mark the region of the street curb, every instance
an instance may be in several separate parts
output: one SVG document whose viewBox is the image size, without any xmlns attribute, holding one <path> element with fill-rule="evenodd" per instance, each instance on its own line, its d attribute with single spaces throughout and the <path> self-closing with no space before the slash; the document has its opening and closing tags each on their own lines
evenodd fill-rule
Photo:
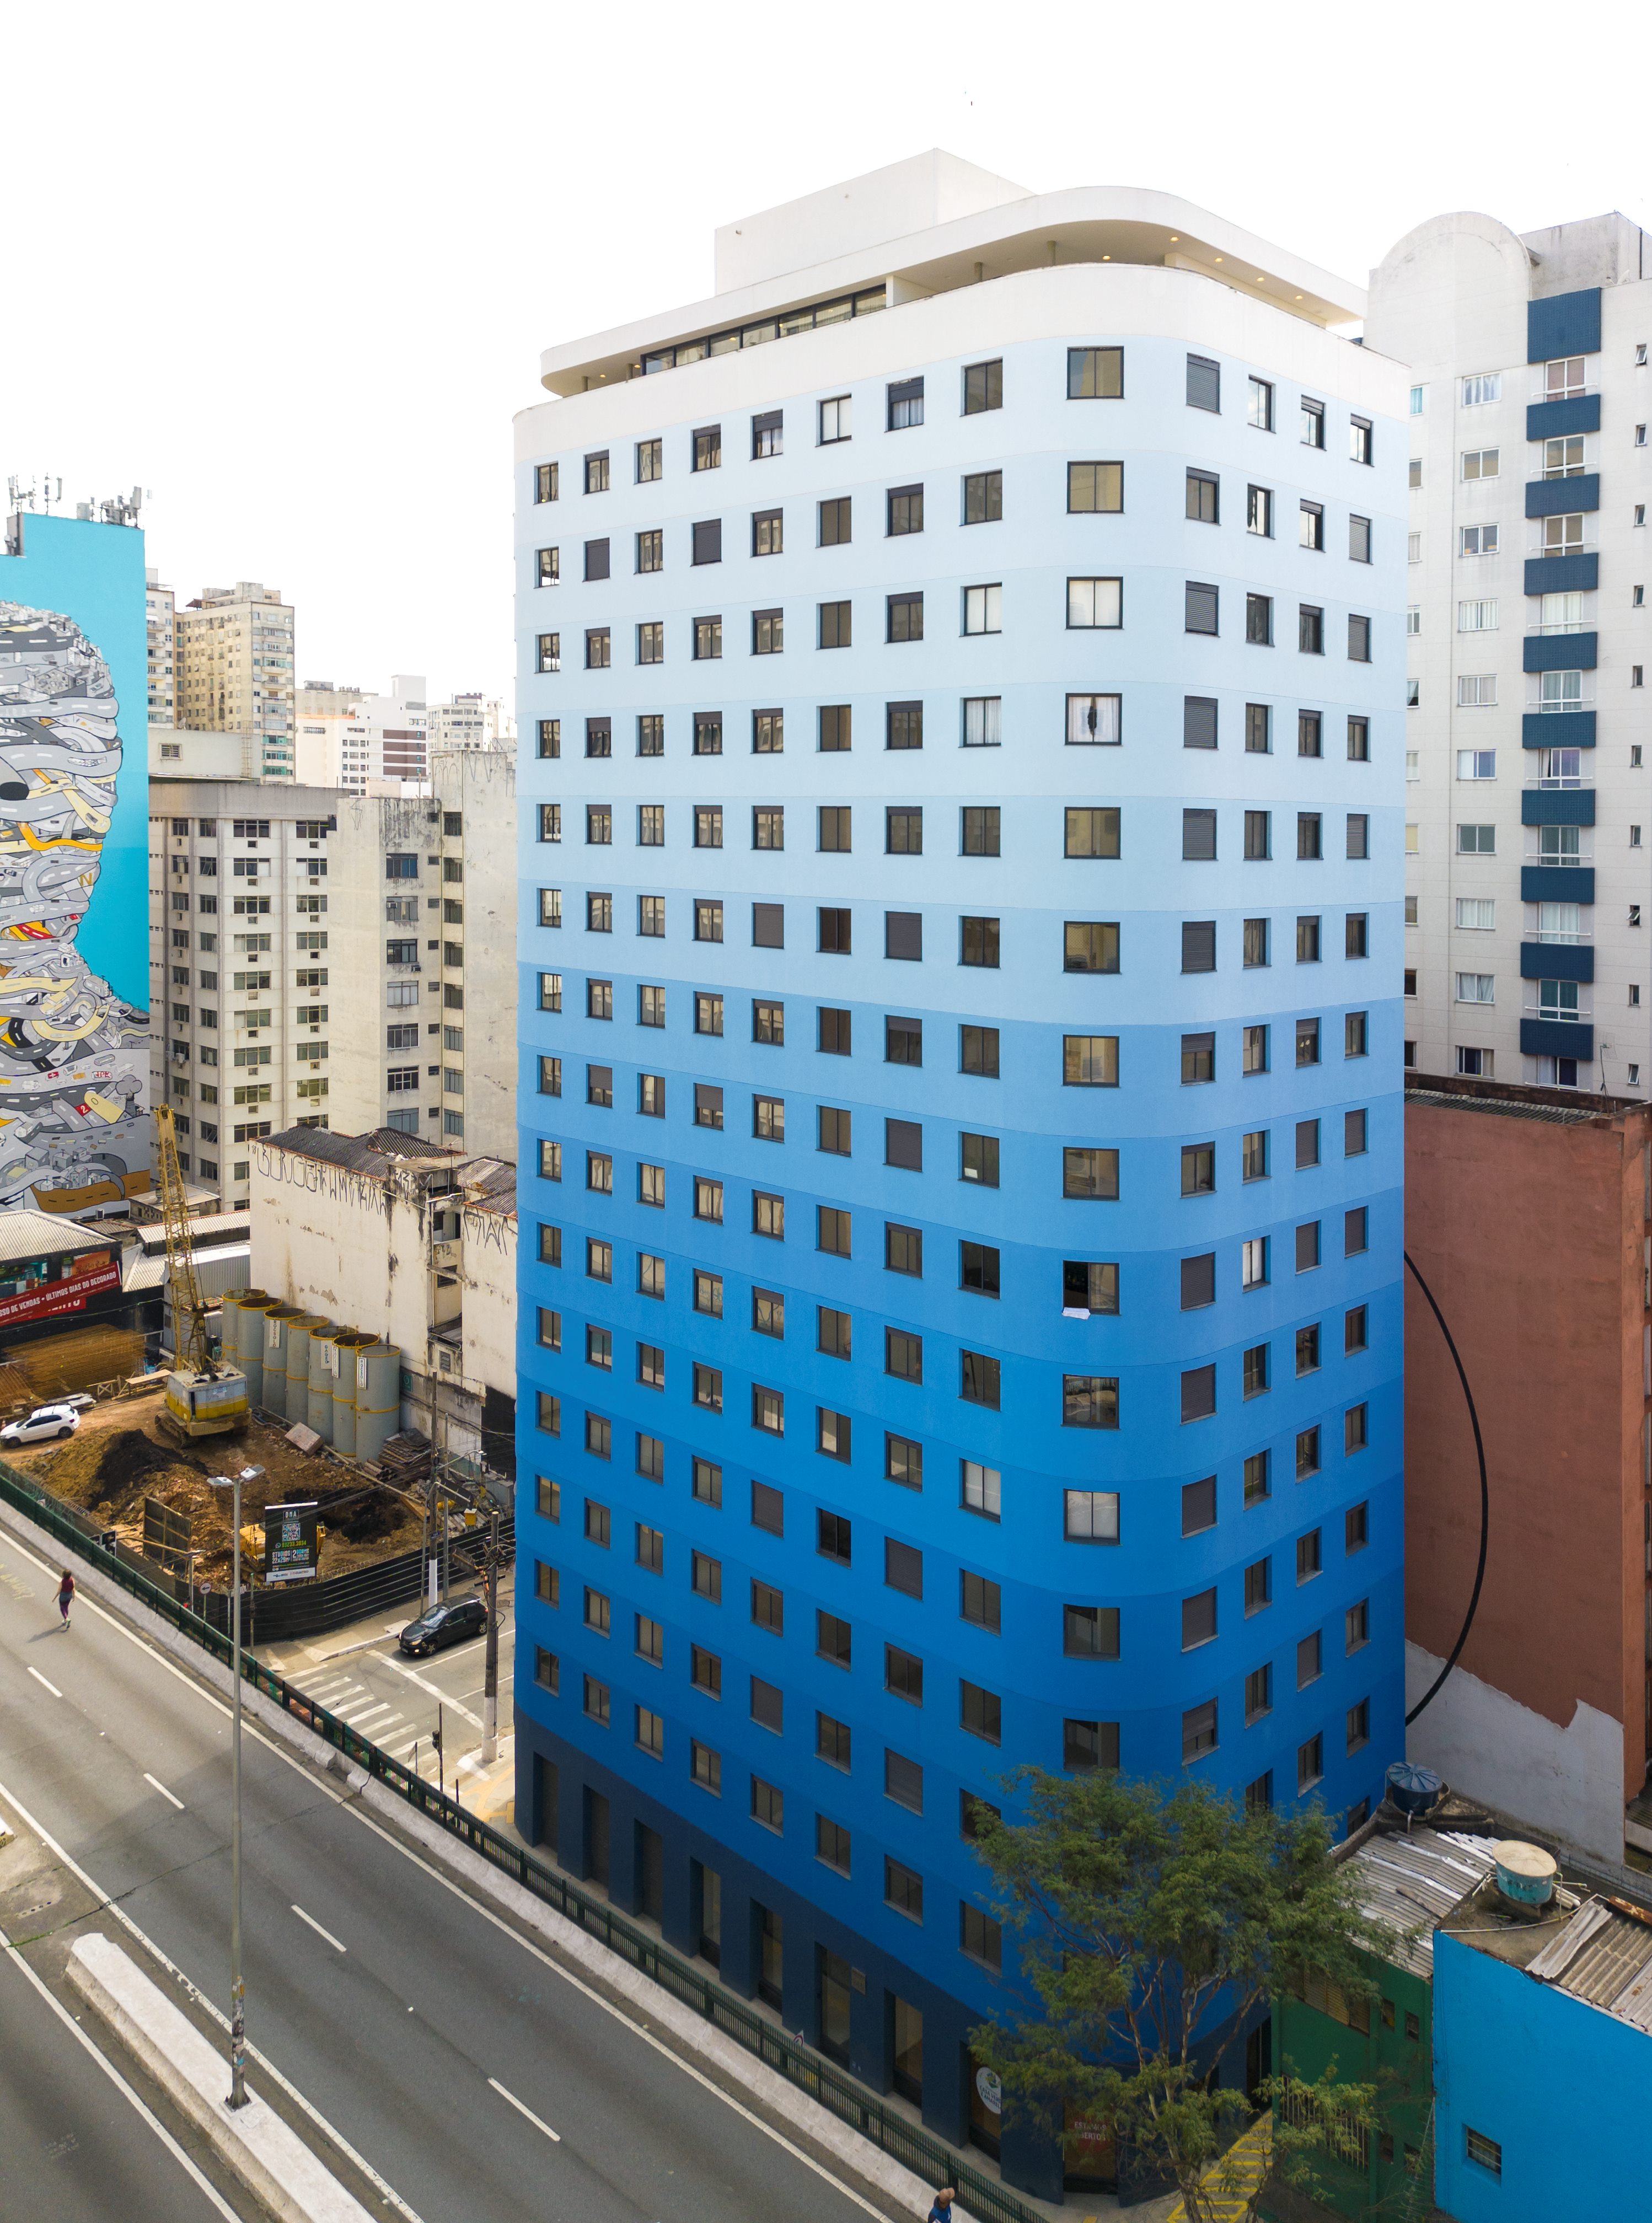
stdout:
<svg viewBox="0 0 1652 2223">
<path fill-rule="evenodd" d="M 718 2086 L 746 2094 L 764 2114 L 847 2172 L 904 2222 L 927 2213 L 934 2189 L 625 1961 L 395 1796 L 325 1744 L 254 1686 L 243 1685 L 246 1717 L 289 1748 L 307 1768 L 343 1783 L 339 1796 L 355 1796 L 388 1833 L 412 1841 L 485 1905 L 495 1906 L 542 1939 L 558 1961 L 573 1963 L 602 1996 L 659 2026 L 658 2037 L 668 2052 L 697 2055 Z M 230 1670 L 181 1634 L 96 1566 L 85 1565 L 76 1575 L 84 1590 L 138 1629 L 160 1649 L 228 1702 L 233 1693 Z M 0 1522 L 48 1562 L 60 1563 L 60 1552 L 51 1537 L 10 1506 L 0 1502 Z M 953 2209 L 959 2223 L 969 2223 L 969 2212 L 960 2203 Z"/>
<path fill-rule="evenodd" d="M 231 2111 L 224 2093 L 227 2062 L 121 1948 L 99 1932 L 77 1938 L 66 1964 L 68 1983 L 192 2124 L 205 2135 L 222 2160 L 281 2223 L 372 2223 L 369 2214 L 264 2101 L 249 2094 L 245 2107 Z"/>
</svg>

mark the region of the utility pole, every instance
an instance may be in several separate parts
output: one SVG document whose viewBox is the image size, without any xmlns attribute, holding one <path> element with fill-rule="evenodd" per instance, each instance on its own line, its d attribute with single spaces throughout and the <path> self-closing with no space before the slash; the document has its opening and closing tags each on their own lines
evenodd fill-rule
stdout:
<svg viewBox="0 0 1652 2223">
<path fill-rule="evenodd" d="M 495 1502 L 491 1508 L 490 1537 L 484 1557 L 484 1594 L 488 1615 L 485 1647 L 482 1764 L 490 1765 L 497 1757 L 499 1636 L 498 1584 L 500 1555 L 498 1506 Z"/>
</svg>

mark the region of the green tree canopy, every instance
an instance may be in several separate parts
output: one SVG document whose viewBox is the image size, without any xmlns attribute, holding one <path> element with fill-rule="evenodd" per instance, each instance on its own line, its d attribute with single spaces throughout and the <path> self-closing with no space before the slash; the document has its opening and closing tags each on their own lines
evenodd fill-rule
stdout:
<svg viewBox="0 0 1652 2223">
<path fill-rule="evenodd" d="M 1240 2093 L 1219 2088 L 1213 2073 L 1259 2005 L 1315 1969 L 1352 1997 L 1371 1997 L 1375 1988 L 1361 1950 L 1384 1941 L 1359 1902 L 1352 1870 L 1332 1861 L 1332 1828 L 1318 1808 L 1290 1814 L 1245 1808 L 1195 1779 L 1170 1788 L 1102 1771 L 1065 1776 L 1025 1767 L 1010 1781 L 1021 1794 L 1025 1819 L 1012 1822 L 979 1808 L 977 1852 L 993 1878 L 1000 1915 L 1021 1941 L 1020 1964 L 1029 1992 L 973 2035 L 976 2053 L 1018 2100 L 1060 2133 L 1065 2107 L 1109 2120 L 1144 2164 L 1173 2176 L 1193 2217 L 1210 2212 L 1202 2179 L 1247 2108 Z M 1360 2105 L 1351 2087 L 1340 2099 L 1345 2110 Z"/>
</svg>

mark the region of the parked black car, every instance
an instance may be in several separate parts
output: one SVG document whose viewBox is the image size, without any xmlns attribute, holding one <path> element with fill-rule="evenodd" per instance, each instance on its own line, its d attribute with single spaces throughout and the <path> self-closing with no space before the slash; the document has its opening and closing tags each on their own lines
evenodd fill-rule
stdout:
<svg viewBox="0 0 1652 2223">
<path fill-rule="evenodd" d="M 440 1649 L 484 1634 L 487 1625 L 487 1611 L 482 1599 L 472 1598 L 431 1607 L 401 1628 L 398 1642 L 402 1652 L 417 1656 L 428 1656 Z"/>
</svg>

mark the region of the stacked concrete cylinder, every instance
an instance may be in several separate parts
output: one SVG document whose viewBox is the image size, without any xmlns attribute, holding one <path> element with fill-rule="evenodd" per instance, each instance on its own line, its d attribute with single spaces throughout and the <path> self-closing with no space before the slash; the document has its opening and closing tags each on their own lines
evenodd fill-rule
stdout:
<svg viewBox="0 0 1652 2223">
<path fill-rule="evenodd" d="M 375 1343 L 356 1350 L 356 1458 L 364 1461 L 376 1461 L 389 1437 L 400 1431 L 400 1348 Z"/>
<path fill-rule="evenodd" d="M 249 1407 L 260 1407 L 263 1402 L 264 1350 L 267 1317 L 280 1301 L 260 1290 L 251 1289 L 234 1293 L 234 1360 L 246 1377 Z M 229 1322 L 231 1298 L 225 1297 L 226 1326 L 224 1345 L 227 1355 L 230 1350 Z"/>
<path fill-rule="evenodd" d="M 330 1326 L 316 1331 L 311 1338 L 306 1424 L 327 1444 L 336 1444 L 334 1427 L 335 1385 L 344 1366 L 349 1363 L 349 1353 L 341 1347 L 356 1332 Z"/>
<path fill-rule="evenodd" d="M 287 1408 L 287 1347 L 289 1322 L 303 1316 L 300 1307 L 282 1302 L 269 1307 L 264 1314 L 263 1361 L 261 1403 L 263 1408 L 276 1418 L 285 1417 Z"/>
<path fill-rule="evenodd" d="M 331 1378 L 332 1412 L 331 1440 L 335 1450 L 344 1457 L 356 1456 L 358 1389 L 357 1383 L 359 1354 L 377 1340 L 370 1332 L 342 1330 L 334 1340 L 337 1357 L 337 1371 Z"/>
<path fill-rule="evenodd" d="M 311 1344 L 314 1334 L 328 1330 L 332 1324 L 321 1315 L 303 1313 L 288 1324 L 287 1334 L 287 1388 L 285 1415 L 290 1424 L 308 1425 Z"/>
</svg>

